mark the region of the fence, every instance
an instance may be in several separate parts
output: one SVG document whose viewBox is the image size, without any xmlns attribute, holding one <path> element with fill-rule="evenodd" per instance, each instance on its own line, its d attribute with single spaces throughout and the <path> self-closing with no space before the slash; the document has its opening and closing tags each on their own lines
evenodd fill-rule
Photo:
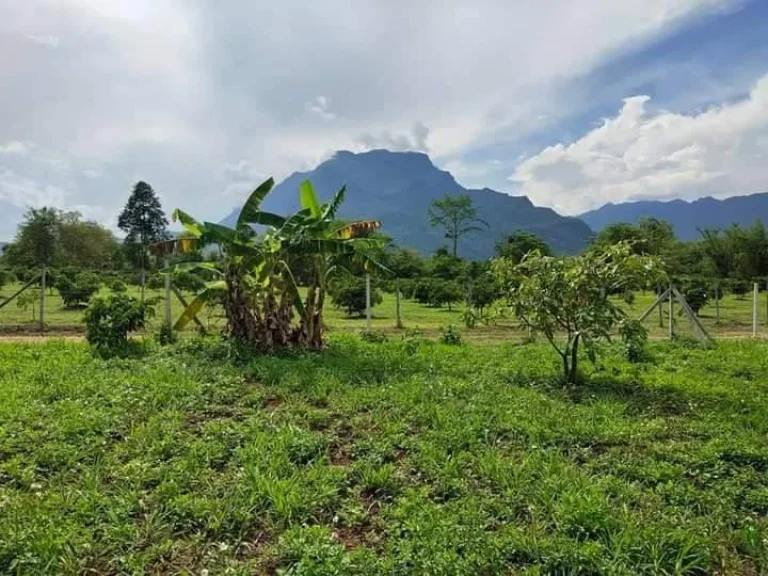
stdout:
<svg viewBox="0 0 768 576">
<path fill-rule="evenodd" d="M 54 333 L 80 333 L 84 331 L 83 308 L 66 308 L 57 290 L 49 287 L 42 291 L 42 277 L 38 276 L 25 284 L 17 283 L 0 287 L 0 333 L 38 333 L 42 330 Z M 396 331 L 401 328 L 418 328 L 428 333 L 435 332 L 448 325 L 464 326 L 464 305 L 439 308 L 426 306 L 398 295 L 397 289 L 390 293 L 384 293 L 382 303 L 371 308 L 369 291 L 366 299 L 367 307 L 362 317 L 350 317 L 331 303 L 326 308 L 325 321 L 331 330 L 359 331 L 364 330 Z M 705 331 L 714 338 L 743 337 L 768 337 L 768 292 L 755 285 L 751 293 L 741 296 L 728 294 L 720 298 L 712 298 L 698 311 L 697 320 Z M 180 292 L 172 285 L 156 290 L 147 290 L 146 298 L 158 300 L 157 314 L 150 322 L 148 330 L 157 330 L 169 317 L 175 322 L 193 295 Z M 467 337 L 498 340 L 518 338 L 525 334 L 511 317 L 499 317 L 490 325 L 479 324 L 477 328 L 464 330 Z M 643 321 L 653 339 L 669 338 L 670 318 L 668 306 L 660 306 Z M 205 306 L 198 316 L 198 323 L 190 325 L 190 330 L 201 329 L 215 331 L 224 325 L 223 310 L 214 306 Z M 652 292 L 636 292 L 634 302 L 627 303 L 617 296 L 617 302 L 624 307 L 630 317 L 639 318 L 658 297 Z M 677 302 L 673 302 L 671 330 L 677 336 L 696 336 L 695 330 Z M 140 289 L 129 285 L 129 294 L 139 297 Z M 370 291 L 370 278 L 365 284 Z"/>
</svg>

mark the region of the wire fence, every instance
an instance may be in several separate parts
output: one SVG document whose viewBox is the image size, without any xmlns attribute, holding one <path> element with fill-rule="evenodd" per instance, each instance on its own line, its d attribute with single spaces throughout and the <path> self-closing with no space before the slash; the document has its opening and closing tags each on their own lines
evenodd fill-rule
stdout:
<svg viewBox="0 0 768 576">
<path fill-rule="evenodd" d="M 418 329 L 428 334 L 437 332 L 449 325 L 460 327 L 468 338 L 495 340 L 520 339 L 528 333 L 512 318 L 505 313 L 488 314 L 485 321 L 476 322 L 473 328 L 466 327 L 465 304 L 437 307 L 428 306 L 403 297 L 398 300 L 396 293 L 384 292 L 381 301 L 360 315 L 347 316 L 347 311 L 328 303 L 324 320 L 331 331 L 359 331 L 370 330 L 394 332 L 404 329 Z M 0 334 L 79 334 L 84 333 L 84 306 L 67 307 L 56 288 L 47 288 L 43 294 L 39 277 L 26 286 L 18 282 L 0 287 Z M 711 338 L 768 337 L 768 293 L 757 286 L 755 291 L 742 295 L 727 294 L 719 298 L 710 297 L 698 312 L 697 319 Z M 162 289 L 146 289 L 145 299 L 155 303 L 156 314 L 148 321 L 147 332 L 159 330 L 165 320 L 166 298 L 170 301 L 170 315 L 173 323 L 180 316 L 185 307 L 181 300 L 189 302 L 195 295 L 174 290 L 168 293 Z M 670 320 L 668 305 L 662 305 L 647 316 L 643 323 L 652 339 L 668 339 Z M 200 324 L 191 323 L 187 329 L 191 331 L 203 329 L 212 332 L 220 330 L 225 324 L 223 310 L 216 306 L 206 306 L 198 315 Z M 621 297 L 615 297 L 618 304 L 624 308 L 630 318 L 639 318 L 656 300 L 657 294 L 650 292 L 635 292 L 633 299 L 628 302 Z M 697 331 L 678 305 L 674 302 L 672 319 L 674 335 L 678 337 L 695 337 Z M 129 295 L 139 297 L 141 291 L 138 286 L 127 286 Z M 109 288 L 102 287 L 99 293 L 109 293 Z"/>
</svg>

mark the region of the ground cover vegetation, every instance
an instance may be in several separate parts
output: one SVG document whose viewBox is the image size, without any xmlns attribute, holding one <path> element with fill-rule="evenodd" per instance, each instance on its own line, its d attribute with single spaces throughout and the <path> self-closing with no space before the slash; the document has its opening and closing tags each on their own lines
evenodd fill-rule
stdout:
<svg viewBox="0 0 768 576">
<path fill-rule="evenodd" d="M 724 341 L 714 350 L 669 343 L 650 344 L 643 364 L 626 362 L 621 347 L 610 347 L 597 365 L 585 364 L 585 379 L 577 389 L 562 388 L 558 356 L 545 344 L 444 345 L 411 335 L 371 345 L 353 336 L 335 336 L 324 352 L 265 356 L 216 338 L 188 340 L 167 349 L 147 348 L 141 357 L 102 359 L 79 343 L 0 344 L 0 571 L 7 573 L 189 573 L 392 574 L 586 573 L 627 574 L 756 574 L 768 571 L 768 452 L 764 441 L 768 419 L 768 356 L 765 342 Z"/>
</svg>

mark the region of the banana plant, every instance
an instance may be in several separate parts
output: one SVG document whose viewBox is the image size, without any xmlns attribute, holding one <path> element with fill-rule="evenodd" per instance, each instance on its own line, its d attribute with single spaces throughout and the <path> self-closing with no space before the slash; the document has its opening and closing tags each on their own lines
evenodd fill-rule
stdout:
<svg viewBox="0 0 768 576">
<path fill-rule="evenodd" d="M 224 307 L 230 337 L 256 344 L 257 349 L 268 352 L 289 346 L 298 345 L 316 349 L 322 347 L 322 315 L 328 279 L 335 269 L 354 257 L 366 260 L 365 249 L 376 242 L 366 236 L 381 226 L 377 221 L 343 223 L 335 219 L 346 190 L 341 188 L 328 203 L 321 205 L 310 182 L 304 181 L 299 188 L 300 210 L 287 217 L 261 210 L 261 203 L 275 184 L 271 178 L 258 187 L 249 197 L 240 211 L 234 228 L 208 222 L 200 222 L 177 208 L 172 217 L 183 225 L 190 237 L 159 243 L 153 247 L 156 252 L 172 253 L 187 252 L 209 244 L 219 245 L 224 257 L 223 271 L 219 271 L 213 264 L 202 262 L 181 264 L 186 269 L 197 267 L 218 271 L 219 279 L 208 284 L 189 305 L 175 325 L 175 329 L 183 329 L 209 300 L 219 298 Z M 309 263 L 308 289 L 306 299 L 302 301 L 291 265 L 300 260 Z M 300 317 L 298 326 L 292 326 L 293 311 Z M 255 225 L 267 226 L 261 234 L 256 232 Z"/>
</svg>

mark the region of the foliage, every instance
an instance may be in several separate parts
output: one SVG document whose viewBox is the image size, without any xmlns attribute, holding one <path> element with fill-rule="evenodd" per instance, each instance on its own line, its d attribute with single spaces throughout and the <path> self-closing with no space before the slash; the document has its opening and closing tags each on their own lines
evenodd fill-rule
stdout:
<svg viewBox="0 0 768 576">
<path fill-rule="evenodd" d="M 178 209 L 173 218 L 179 220 L 188 232 L 188 237 L 155 244 L 152 250 L 164 254 L 185 253 L 196 250 L 203 245 L 218 244 L 224 259 L 219 265 L 208 262 L 185 263 L 183 269 L 203 269 L 220 276 L 219 280 L 210 283 L 190 304 L 174 327 L 180 331 L 215 293 L 223 304 L 230 336 L 263 352 L 269 352 L 293 346 L 320 349 L 323 345 L 323 310 L 330 279 L 339 271 L 349 266 L 361 264 L 366 268 L 375 261 L 371 256 L 382 241 L 370 237 L 381 225 L 376 221 L 339 222 L 335 215 L 344 199 L 345 189 L 340 189 L 328 203 L 321 205 L 310 182 L 302 182 L 299 188 L 301 210 L 285 217 L 261 210 L 261 203 L 275 184 L 271 178 L 259 186 L 249 197 L 239 213 L 235 228 L 207 222 L 200 222 Z M 301 297 L 291 266 L 300 264 L 308 286 L 305 298 Z M 299 325 L 293 325 L 293 310 L 299 314 Z M 254 225 L 267 226 L 261 235 L 255 231 Z"/>
<path fill-rule="evenodd" d="M 3 520 L 0 524 L 0 574 L 156 573 L 231 574 L 635 574 L 765 574 L 768 570 L 766 510 L 768 435 L 768 344 L 763 341 L 722 341 L 715 350 L 688 349 L 669 343 L 649 343 L 655 362 L 641 367 L 624 362 L 620 346 L 610 347 L 586 388 L 565 392 L 550 386 L 552 351 L 547 345 L 436 346 L 428 341 L 410 351 L 398 340 L 372 345 L 352 335 L 333 335 L 328 354 L 286 354 L 230 361 L 231 344 L 195 337 L 138 359 L 100 360 L 79 343 L 0 344 L 0 430 Z"/>
<path fill-rule="evenodd" d="M 19 225 L 14 242 L 7 249 L 7 259 L 10 265 L 18 267 L 36 267 L 49 266 L 54 263 L 59 253 L 60 212 L 54 208 L 45 207 L 41 208 L 31 208 L 25 213 L 23 222 Z"/>
<path fill-rule="evenodd" d="M 145 270 L 147 266 L 147 258 L 146 249 L 149 244 L 169 239 L 168 222 L 159 199 L 152 187 L 144 181 L 139 181 L 135 185 L 129 198 L 118 218 L 118 228 L 126 233 L 124 244 L 133 264 L 141 270 L 141 279 L 140 283 L 143 287 L 145 283 Z"/>
<path fill-rule="evenodd" d="M 462 338 L 461 333 L 455 325 L 450 324 L 446 326 L 441 329 L 440 341 L 444 344 L 453 345 L 460 345 L 462 342 Z"/>
<path fill-rule="evenodd" d="M 178 334 L 173 328 L 173 327 L 163 322 L 156 336 L 158 343 L 162 346 L 170 345 L 176 343 L 178 340 Z"/>
<path fill-rule="evenodd" d="M 463 293 L 458 283 L 453 281 L 444 280 L 437 278 L 425 278 L 416 282 L 413 291 L 413 297 L 418 303 L 436 307 L 448 306 L 450 311 L 452 303 L 460 302 L 463 298 Z"/>
<path fill-rule="evenodd" d="M 567 385 L 575 384 L 577 377 L 579 345 L 583 345 L 591 359 L 595 358 L 597 341 L 609 339 L 612 331 L 626 315 L 622 308 L 604 295 L 608 293 L 623 292 L 629 285 L 648 284 L 658 279 L 660 271 L 658 262 L 652 258 L 637 255 L 626 242 L 603 248 L 595 248 L 578 257 L 553 258 L 531 253 L 518 265 L 502 258 L 494 260 L 493 269 L 501 285 L 505 287 L 510 306 L 518 320 L 535 332 L 543 334 L 561 358 L 564 381 Z"/>
<path fill-rule="evenodd" d="M 100 284 L 99 278 L 95 273 L 83 272 L 72 277 L 67 275 L 63 275 L 57 279 L 56 286 L 62 298 L 65 307 L 70 308 L 86 305 L 94 294 L 99 290 Z"/>
<path fill-rule="evenodd" d="M 336 307 L 345 310 L 348 316 L 356 315 L 363 316 L 366 311 L 366 284 L 365 279 L 346 275 L 337 278 L 331 283 L 330 290 L 331 299 Z M 372 283 L 371 288 L 370 300 L 371 308 L 381 303 L 383 299 L 381 292 Z"/>
<path fill-rule="evenodd" d="M 644 255 L 662 255 L 674 245 L 675 239 L 674 232 L 670 223 L 654 218 L 641 218 L 637 224 L 623 223 L 617 223 L 607 226 L 600 231 L 593 241 L 593 246 L 600 248 L 614 245 L 620 243 L 625 243 L 629 245 L 634 253 Z"/>
<path fill-rule="evenodd" d="M 0 290 L 4 285 L 10 284 L 16 280 L 15 275 L 9 270 L 4 269 L 0 267 Z"/>
<path fill-rule="evenodd" d="M 704 279 L 697 277 L 687 279 L 682 283 L 681 292 L 693 312 L 698 315 L 699 311 L 705 306 L 709 299 L 710 293 L 709 283 Z"/>
<path fill-rule="evenodd" d="M 444 229 L 446 238 L 452 242 L 452 256 L 456 259 L 458 252 L 458 242 L 461 237 L 469 233 L 482 230 L 489 227 L 487 223 L 477 217 L 477 211 L 471 197 L 465 193 L 456 197 L 446 196 L 432 202 L 428 213 L 430 225 L 434 227 L 440 227 Z"/>
<path fill-rule="evenodd" d="M 467 304 L 481 313 L 488 307 L 497 301 L 502 296 L 501 289 L 493 274 L 489 270 L 474 278 L 470 279 L 468 293 Z"/>
<path fill-rule="evenodd" d="M 31 310 L 32 322 L 37 321 L 36 310 L 39 310 L 41 299 L 41 292 L 39 288 L 29 288 L 21 293 L 16 299 L 16 303 L 18 308 L 24 311 Z"/>
<path fill-rule="evenodd" d="M 634 303 L 636 298 L 634 291 L 633 291 L 629 289 L 625 289 L 622 295 L 622 298 L 625 303 L 631 307 Z"/>
<path fill-rule="evenodd" d="M 198 274 L 193 271 L 181 270 L 176 270 L 173 275 L 172 282 L 179 290 L 196 293 L 206 288 L 206 281 Z"/>
<path fill-rule="evenodd" d="M 624 349 L 624 356 L 627 361 L 633 363 L 638 363 L 644 361 L 646 357 L 646 346 L 648 339 L 647 331 L 640 321 L 626 318 L 619 323 L 619 334 L 623 343 Z"/>
<path fill-rule="evenodd" d="M 535 251 L 539 252 L 542 256 L 552 256 L 552 251 L 548 244 L 535 234 L 524 231 L 518 231 L 508 235 L 496 243 L 495 250 L 496 256 L 505 258 L 514 263 L 519 263 L 529 253 Z"/>
<path fill-rule="evenodd" d="M 29 210 L 19 227 L 15 241 L 8 248 L 7 262 L 12 266 L 18 268 L 36 268 L 44 264 L 48 266 L 67 266 L 82 270 L 106 269 L 119 267 L 120 261 L 119 244 L 111 232 L 97 223 L 83 220 L 79 212 L 67 212 L 51 208 Z"/>
<path fill-rule="evenodd" d="M 86 339 L 90 345 L 100 353 L 116 353 L 125 350 L 128 343 L 128 337 L 130 333 L 143 328 L 148 318 L 154 314 L 154 308 L 150 302 L 142 302 L 137 299 L 124 294 L 113 294 L 108 296 L 93 298 L 85 313 Z"/>
<path fill-rule="evenodd" d="M 727 285 L 729 291 L 740 299 L 744 298 L 746 294 L 750 292 L 751 286 L 749 282 L 745 280 L 737 279 L 733 279 L 728 282 Z"/>
<path fill-rule="evenodd" d="M 117 279 L 112 281 L 109 285 L 110 290 L 115 293 L 127 293 L 127 285 L 121 280 Z"/>
<path fill-rule="evenodd" d="M 731 278 L 745 282 L 749 282 L 756 278 L 768 275 L 768 234 L 763 223 L 758 220 L 753 226 L 745 228 L 735 225 L 725 230 L 707 229 L 701 231 L 703 251 L 713 264 L 717 274 L 721 278 Z"/>
<path fill-rule="evenodd" d="M 377 344 L 383 343 L 388 341 L 387 335 L 383 332 L 372 330 L 362 330 L 359 335 L 361 339 L 365 342 Z"/>
</svg>

